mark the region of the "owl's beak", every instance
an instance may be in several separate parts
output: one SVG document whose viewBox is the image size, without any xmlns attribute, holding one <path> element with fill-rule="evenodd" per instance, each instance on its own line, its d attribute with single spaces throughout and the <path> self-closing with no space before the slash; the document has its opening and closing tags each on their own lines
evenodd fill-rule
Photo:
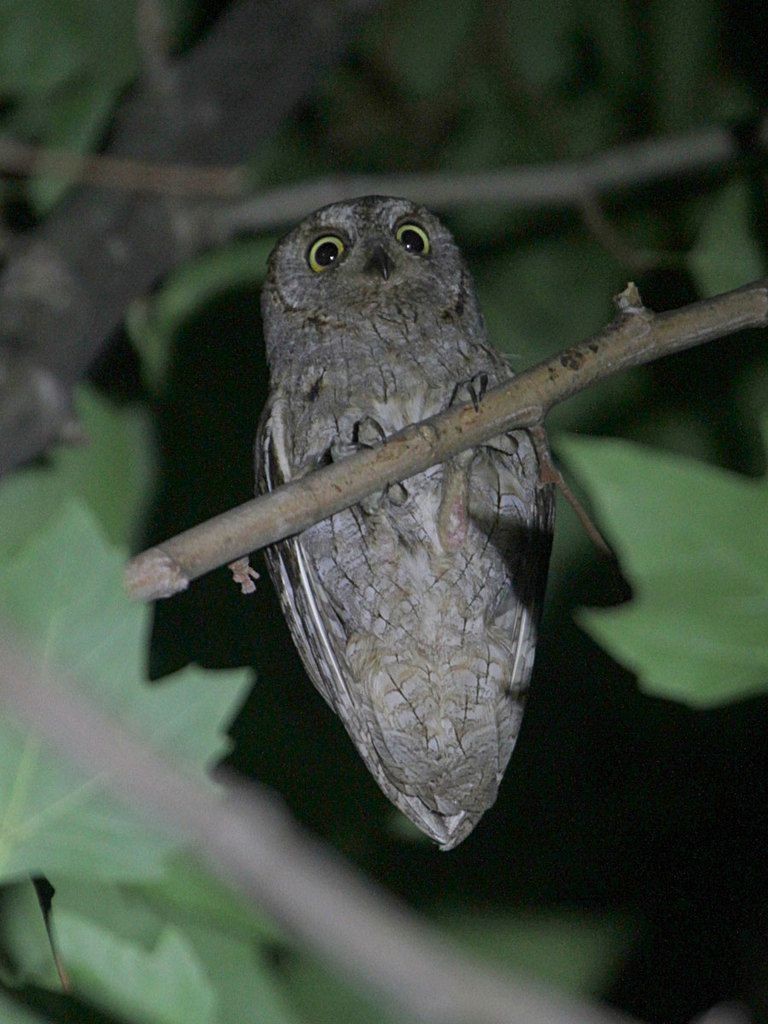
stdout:
<svg viewBox="0 0 768 1024">
<path fill-rule="evenodd" d="M 378 244 L 373 250 L 364 267 L 365 272 L 370 273 L 380 273 L 383 279 L 387 280 L 391 272 L 394 268 L 394 262 L 382 244 Z"/>
</svg>

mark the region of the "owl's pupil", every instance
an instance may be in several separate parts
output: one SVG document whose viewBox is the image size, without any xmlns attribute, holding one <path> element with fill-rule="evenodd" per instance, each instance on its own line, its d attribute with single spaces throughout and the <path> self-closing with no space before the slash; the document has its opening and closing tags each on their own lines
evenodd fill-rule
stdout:
<svg viewBox="0 0 768 1024">
<path fill-rule="evenodd" d="M 425 245 L 424 240 L 419 233 L 412 229 L 407 229 L 402 232 L 400 239 L 401 243 L 407 251 L 414 253 L 420 253 L 424 251 Z"/>
<path fill-rule="evenodd" d="M 327 266 L 334 262 L 338 257 L 340 253 L 339 247 L 335 242 L 327 241 L 319 246 L 314 253 L 314 259 L 319 266 Z"/>
</svg>

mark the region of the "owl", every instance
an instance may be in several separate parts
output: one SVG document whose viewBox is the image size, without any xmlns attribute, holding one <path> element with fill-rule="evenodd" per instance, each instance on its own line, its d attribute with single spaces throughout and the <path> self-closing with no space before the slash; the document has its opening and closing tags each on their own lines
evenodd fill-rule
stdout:
<svg viewBox="0 0 768 1024">
<path fill-rule="evenodd" d="M 294 640 L 311 680 L 342 722 L 362 758 L 386 796 L 445 851 L 462 842 L 493 802 L 518 734 L 533 663 L 553 526 L 552 487 L 540 483 L 537 456 L 526 431 L 512 431 L 380 492 L 267 550 L 268 567 Z M 459 402 L 482 402 L 483 391 L 514 376 L 504 358 L 489 346 L 470 274 L 450 233 L 430 211 L 401 198 L 371 196 L 326 206 L 305 219 L 275 246 L 261 299 L 271 388 L 256 440 L 257 486 L 263 493 L 363 448 L 385 442 L 390 434 Z"/>
</svg>

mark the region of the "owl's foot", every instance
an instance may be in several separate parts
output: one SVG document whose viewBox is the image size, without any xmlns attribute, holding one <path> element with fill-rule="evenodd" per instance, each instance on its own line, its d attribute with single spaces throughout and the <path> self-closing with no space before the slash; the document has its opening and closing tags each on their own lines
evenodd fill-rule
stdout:
<svg viewBox="0 0 768 1024">
<path fill-rule="evenodd" d="M 470 495 L 470 476 L 471 466 L 475 456 L 475 451 L 471 449 L 461 453 L 443 465 L 442 491 L 437 520 L 437 530 L 440 543 L 446 552 L 458 551 L 466 541 L 470 523 L 469 507 Z"/>
<path fill-rule="evenodd" d="M 359 448 L 372 448 L 386 440 L 386 434 L 380 423 L 370 416 L 365 416 L 354 424 L 353 431 L 353 440 Z"/>
<path fill-rule="evenodd" d="M 450 399 L 449 406 L 471 402 L 476 412 L 487 390 L 488 384 L 488 374 L 484 372 L 479 372 L 471 378 L 456 385 Z"/>
<path fill-rule="evenodd" d="M 352 443 L 345 443 L 339 439 L 331 446 L 330 453 L 333 461 L 337 461 L 362 449 L 375 447 L 386 440 L 386 433 L 380 424 L 373 417 L 365 416 L 354 424 L 352 432 Z M 359 503 L 365 513 L 370 514 L 380 509 L 385 499 L 394 506 L 402 506 L 408 498 L 408 492 L 402 483 L 397 482 L 389 485 L 383 490 L 373 493 Z"/>
<path fill-rule="evenodd" d="M 329 452 L 330 457 L 333 462 L 340 461 L 364 448 L 372 448 L 386 440 L 386 435 L 380 423 L 367 415 L 353 425 L 351 435 L 351 441 L 345 440 L 341 437 L 336 438 L 330 447 Z"/>
</svg>

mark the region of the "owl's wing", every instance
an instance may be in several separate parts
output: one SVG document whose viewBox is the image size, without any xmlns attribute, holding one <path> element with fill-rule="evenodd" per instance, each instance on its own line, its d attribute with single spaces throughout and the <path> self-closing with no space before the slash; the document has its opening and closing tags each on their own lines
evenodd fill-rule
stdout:
<svg viewBox="0 0 768 1024">
<path fill-rule="evenodd" d="M 291 538 L 266 548 L 265 557 L 279 597 L 282 610 L 295 644 L 316 688 L 333 710 L 339 713 L 339 693 L 348 694 L 348 688 L 328 635 L 328 602 L 298 538 Z M 289 444 L 284 399 L 278 397 L 268 404 L 262 416 L 258 431 L 255 451 L 257 485 L 260 492 L 269 492 L 292 478 L 289 456 Z"/>
<path fill-rule="evenodd" d="M 539 463 L 531 439 L 525 431 L 514 431 L 490 441 L 479 449 L 487 457 L 477 458 L 473 466 L 472 484 L 476 499 L 473 514 L 483 525 L 490 540 L 504 555 L 515 598 L 529 613 L 533 626 L 537 625 L 542 607 L 554 527 L 554 489 L 552 485 L 542 486 L 539 481 Z M 487 509 L 492 509 L 489 522 Z"/>
<path fill-rule="evenodd" d="M 448 828 L 444 815 L 436 813 L 417 796 L 404 793 L 393 784 L 385 772 L 376 751 L 365 712 L 353 698 L 354 684 L 344 653 L 348 637 L 299 539 L 294 537 L 270 546 L 265 553 L 269 570 L 278 593 L 283 613 L 296 646 L 313 684 L 343 723 L 365 764 L 388 799 L 435 841 L 447 849 L 469 833 L 476 820 L 463 813 L 455 817 L 467 820 L 465 827 L 457 832 L 457 820 Z M 284 398 L 276 397 L 265 409 L 258 429 L 255 454 L 257 485 L 261 492 L 269 491 L 292 478 L 289 454 L 291 446 Z"/>
<path fill-rule="evenodd" d="M 554 486 L 540 484 L 538 459 L 529 436 L 525 432 L 516 431 L 494 439 L 477 449 L 471 477 L 472 494 L 471 515 L 504 560 L 508 585 L 489 623 L 501 631 L 510 652 L 510 670 L 508 682 L 510 695 L 519 694 L 521 712 L 534 661 L 554 528 Z M 508 754 L 514 744 L 516 734 L 510 737 Z"/>
</svg>

